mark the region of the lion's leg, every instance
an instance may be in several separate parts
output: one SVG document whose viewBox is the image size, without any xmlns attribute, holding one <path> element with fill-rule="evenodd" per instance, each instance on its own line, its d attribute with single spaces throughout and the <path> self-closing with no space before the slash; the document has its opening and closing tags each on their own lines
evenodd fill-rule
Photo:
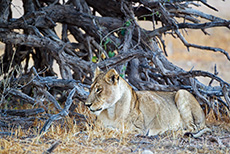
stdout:
<svg viewBox="0 0 230 154">
<path fill-rule="evenodd" d="M 184 122 L 185 127 L 190 131 L 197 131 L 205 126 L 205 116 L 203 111 L 200 105 L 193 95 L 188 92 L 189 91 L 184 90 L 180 90 L 176 93 L 175 100 L 176 104 L 179 111 L 181 115 L 181 117 Z"/>
</svg>

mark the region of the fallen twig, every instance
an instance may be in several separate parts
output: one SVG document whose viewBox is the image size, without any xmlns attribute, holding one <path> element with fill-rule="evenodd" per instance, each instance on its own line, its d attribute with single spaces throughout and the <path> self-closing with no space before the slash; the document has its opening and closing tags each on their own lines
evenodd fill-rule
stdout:
<svg viewBox="0 0 230 154">
<path fill-rule="evenodd" d="M 37 109 L 33 109 L 17 110 L 12 110 L 0 109 L 0 114 L 6 116 L 20 116 L 22 117 L 33 116 L 44 112 L 44 109 L 43 108 L 39 108 Z"/>
<path fill-rule="evenodd" d="M 58 145 L 59 145 L 61 141 L 59 140 L 55 142 L 50 146 L 49 150 L 48 148 L 45 152 L 42 153 L 44 154 L 48 154 L 52 153 L 54 149 L 56 149 Z"/>
</svg>

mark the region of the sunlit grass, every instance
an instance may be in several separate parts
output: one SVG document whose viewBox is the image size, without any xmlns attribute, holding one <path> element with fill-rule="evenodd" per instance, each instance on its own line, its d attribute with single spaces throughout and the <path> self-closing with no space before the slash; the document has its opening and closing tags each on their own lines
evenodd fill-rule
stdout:
<svg viewBox="0 0 230 154">
<path fill-rule="evenodd" d="M 175 152 L 183 152 L 188 151 L 197 152 L 208 153 L 213 150 L 216 152 L 227 152 L 227 148 L 210 148 L 210 142 L 205 140 L 203 141 L 191 139 L 183 139 L 179 131 L 178 133 L 170 132 L 158 137 L 157 139 L 139 138 L 133 133 L 125 130 L 119 129 L 104 128 L 100 123 L 94 124 L 95 116 L 91 115 L 88 110 L 80 103 L 76 111 L 77 111 L 88 116 L 88 120 L 83 127 L 78 125 L 74 122 L 74 118 L 66 117 L 64 122 L 54 122 L 50 129 L 45 134 L 39 135 L 39 131 L 35 128 L 31 128 L 27 130 L 23 130 L 23 129 L 19 127 L 14 129 L 10 129 L 8 131 L 16 134 L 13 136 L 2 137 L 0 140 L 0 153 L 42 153 L 52 146 L 55 142 L 59 143 L 56 149 L 54 149 L 54 153 L 129 153 L 133 152 L 136 153 L 140 153 L 145 149 L 150 149 L 156 152 L 174 152 L 170 150 L 171 148 Z M 207 116 L 208 125 L 214 130 L 215 135 L 224 136 L 224 132 L 229 131 L 230 123 L 224 122 L 219 121 L 212 111 Z M 213 147 L 218 147 L 218 145 L 214 143 Z M 186 143 L 181 144 L 186 141 Z"/>
</svg>

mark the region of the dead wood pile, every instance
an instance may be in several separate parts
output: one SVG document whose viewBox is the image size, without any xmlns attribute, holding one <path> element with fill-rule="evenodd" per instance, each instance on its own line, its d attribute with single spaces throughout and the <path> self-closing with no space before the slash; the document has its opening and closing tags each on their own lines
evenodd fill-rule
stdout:
<svg viewBox="0 0 230 154">
<path fill-rule="evenodd" d="M 162 35 L 171 35 L 181 40 L 188 50 L 191 48 L 196 48 L 220 53 L 226 56 L 226 62 L 229 62 L 230 57 L 224 49 L 189 43 L 181 34 L 188 29 L 199 29 L 202 34 L 208 34 L 205 29 L 216 27 L 224 27 L 229 28 L 230 21 L 199 11 L 199 6 L 203 5 L 216 11 L 216 8 L 208 4 L 207 0 L 112 0 L 108 1 L 100 0 L 70 0 L 66 1 L 50 0 L 45 1 L 41 0 L 22 0 L 24 12 L 19 19 L 12 18 L 12 7 L 16 7 L 11 0 L 0 1 L 0 40 L 4 45 L 4 53 L 1 58 L 0 112 L 1 116 L 0 121 L 0 127 L 10 127 L 13 125 L 31 126 L 37 114 L 49 113 L 47 120 L 41 132 L 46 131 L 54 120 L 60 119 L 71 113 L 83 119 L 83 116 L 74 112 L 77 102 L 84 101 L 87 97 L 94 71 L 96 67 L 106 70 L 112 68 L 116 68 L 122 77 L 127 79 L 132 86 L 138 90 L 146 90 L 175 91 L 179 89 L 186 89 L 195 95 L 201 104 L 208 112 L 212 110 L 217 114 L 225 115 L 229 113 L 230 98 L 230 84 L 221 79 L 216 71 L 212 73 L 199 70 L 194 70 L 186 71 L 176 66 L 167 60 L 167 53 L 165 44 Z M 151 22 L 153 26 L 153 30 L 147 30 L 139 26 L 138 20 L 147 21 Z M 196 77 L 206 77 L 210 79 L 210 83 L 206 85 L 200 82 Z M 56 61 L 60 69 L 61 79 L 57 77 L 54 67 L 54 61 Z M 62 26 L 61 31 L 61 36 L 58 36 L 56 27 L 59 22 Z M 25 105 L 27 103 L 27 110 L 19 110 L 19 106 Z M 47 102 L 54 105 L 52 110 L 47 106 Z M 213 81 L 219 82 L 219 86 L 212 86 Z M 33 67 L 29 69 L 29 62 L 33 60 Z M 70 36 L 74 38 L 74 41 L 70 41 Z"/>
</svg>

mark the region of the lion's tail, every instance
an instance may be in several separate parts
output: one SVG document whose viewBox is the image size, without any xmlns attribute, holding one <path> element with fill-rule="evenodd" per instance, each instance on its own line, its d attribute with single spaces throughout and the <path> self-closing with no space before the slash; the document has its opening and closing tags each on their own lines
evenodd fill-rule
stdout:
<svg viewBox="0 0 230 154">
<path fill-rule="evenodd" d="M 204 127 L 206 128 L 202 129 L 199 131 L 195 133 L 187 132 L 183 135 L 186 136 L 197 138 L 208 132 L 212 133 L 210 132 L 212 132 L 210 128 Z"/>
</svg>

